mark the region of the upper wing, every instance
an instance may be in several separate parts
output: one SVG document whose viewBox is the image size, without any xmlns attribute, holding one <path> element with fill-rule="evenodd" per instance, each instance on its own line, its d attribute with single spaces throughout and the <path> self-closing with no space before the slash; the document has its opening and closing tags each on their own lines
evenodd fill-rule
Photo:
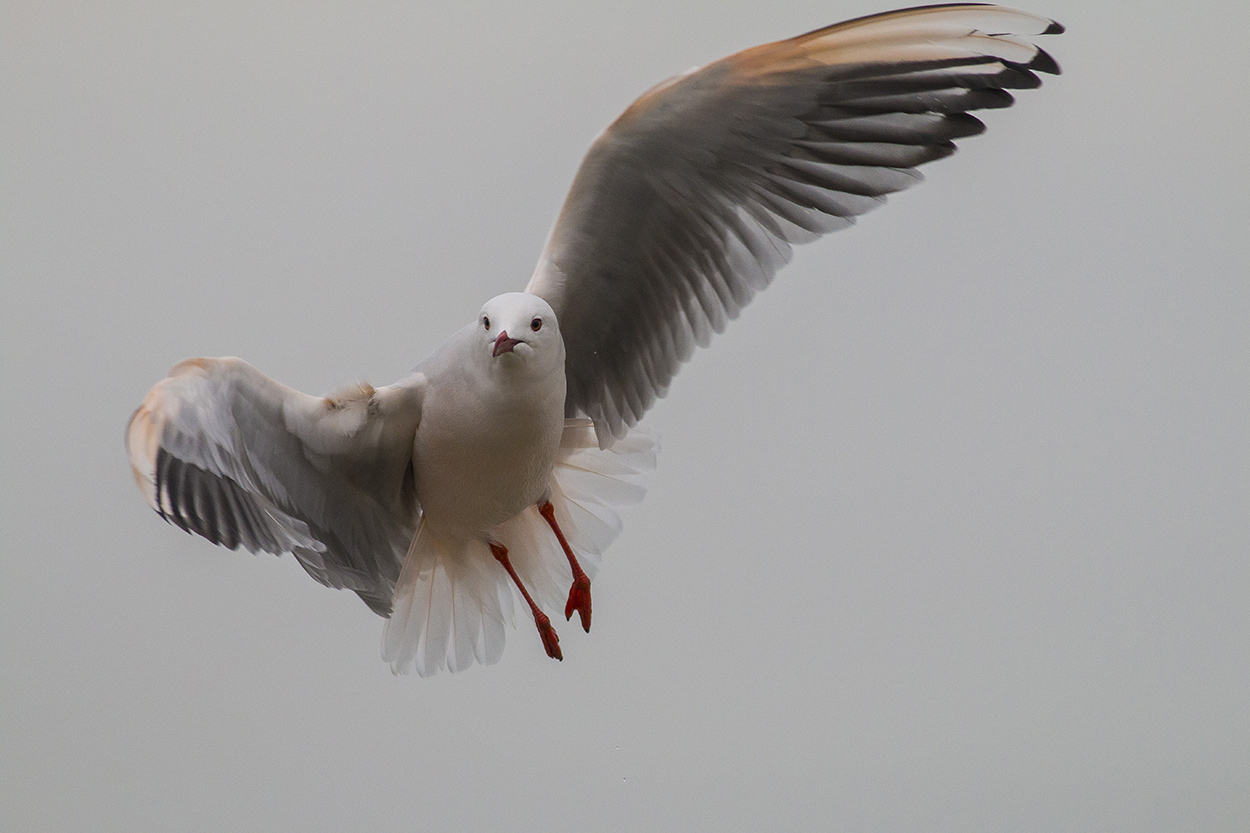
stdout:
<svg viewBox="0 0 1250 833">
<path fill-rule="evenodd" d="M 854 20 L 741 52 L 662 83 L 638 99 L 594 142 L 580 168 L 527 290 L 546 299 L 557 313 L 566 344 L 567 414 L 592 417 L 605 447 L 639 420 L 697 346 L 706 346 L 791 257 L 791 246 L 840 228 L 921 178 L 913 167 L 953 153 L 954 139 L 982 132 L 984 125 L 966 111 L 1009 106 L 1014 101 L 1007 89 L 1038 87 L 1037 72 L 1059 73 L 1053 58 L 1019 36 L 1060 33 L 1063 27 L 1047 19 L 995 6 L 960 4 L 909 9 Z"/>
<path fill-rule="evenodd" d="M 309 574 L 325 585 L 354 590 L 381 615 L 389 614 L 393 588 L 415 526 L 417 513 L 412 457 L 413 441 L 420 418 L 423 377 L 417 373 L 394 385 L 376 390 L 366 385 L 328 398 L 308 396 L 278 383 L 238 358 L 195 359 L 182 362 L 149 392 L 127 426 L 126 443 L 135 478 L 147 501 L 165 520 L 223 546 L 275 553 L 292 552 Z"/>
</svg>

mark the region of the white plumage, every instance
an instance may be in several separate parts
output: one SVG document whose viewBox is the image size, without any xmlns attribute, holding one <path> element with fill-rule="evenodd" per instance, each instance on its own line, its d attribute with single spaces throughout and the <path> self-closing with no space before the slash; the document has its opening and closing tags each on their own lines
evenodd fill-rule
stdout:
<svg viewBox="0 0 1250 833">
<path fill-rule="evenodd" d="M 1052 21 L 1000 7 L 964 4 L 910 9 L 859 19 L 739 53 L 662 83 L 643 95 L 595 141 L 581 167 L 526 292 L 500 295 L 405 378 L 381 389 L 362 385 L 320 399 L 286 388 L 239 359 L 190 359 L 150 391 L 127 428 L 127 446 L 137 482 L 149 504 L 171 523 L 229 548 L 293 554 L 315 580 L 356 593 L 387 620 L 382 653 L 398 672 L 413 667 L 422 675 L 497 661 L 517 594 L 526 601 L 549 656 L 562 657 L 546 612 L 568 597 L 564 613 L 590 626 L 589 585 L 604 549 L 620 530 L 619 507 L 642 499 L 644 473 L 654 465 L 655 441 L 633 428 L 687 358 L 726 326 L 790 257 L 790 247 L 841 227 L 920 179 L 916 166 L 954 152 L 953 140 L 984 129 L 968 111 L 1011 105 L 1008 89 L 1038 86 L 1037 72 L 1058 73 L 1058 66 L 1027 37 L 1063 31 Z"/>
</svg>

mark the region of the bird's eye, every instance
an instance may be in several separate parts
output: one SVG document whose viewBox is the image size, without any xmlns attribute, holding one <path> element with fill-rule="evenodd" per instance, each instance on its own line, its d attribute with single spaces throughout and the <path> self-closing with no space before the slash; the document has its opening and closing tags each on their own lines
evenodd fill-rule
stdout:
<svg viewBox="0 0 1250 833">
<path fill-rule="evenodd" d="M 535 317 L 531 322 L 531 329 L 536 332 L 540 330 L 543 323 L 541 318 Z"/>
<path fill-rule="evenodd" d="M 483 316 L 482 320 L 485 330 L 489 331 L 490 327 L 490 320 L 488 316 Z"/>
</svg>

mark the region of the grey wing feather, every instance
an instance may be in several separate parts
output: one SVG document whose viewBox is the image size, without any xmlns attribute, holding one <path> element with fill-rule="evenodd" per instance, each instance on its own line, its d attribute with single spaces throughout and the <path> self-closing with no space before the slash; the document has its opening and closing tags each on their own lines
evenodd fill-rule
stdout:
<svg viewBox="0 0 1250 833">
<path fill-rule="evenodd" d="M 666 390 L 681 364 L 725 327 L 791 257 L 791 247 L 843 227 L 922 177 L 914 167 L 955 152 L 953 140 L 981 132 L 984 125 L 967 111 L 1010 106 L 1010 90 L 1039 86 L 1038 73 L 1059 73 L 1055 60 L 1022 37 L 1063 31 L 1050 20 L 995 6 L 952 5 L 910 9 L 851 21 L 736 54 L 658 85 L 635 102 L 594 142 L 580 168 L 527 290 L 546 299 L 557 313 L 566 344 L 567 416 L 590 416 L 605 446 L 623 435 Z"/>
<path fill-rule="evenodd" d="M 135 478 L 148 503 L 168 522 L 225 547 L 276 553 L 291 552 L 310 575 L 326 586 L 351 589 L 380 615 L 389 615 L 393 588 L 416 523 L 417 510 L 411 454 L 419 420 L 422 379 L 419 374 L 377 391 L 365 385 L 330 398 L 312 397 L 281 385 L 237 358 L 184 361 L 151 390 L 128 424 L 126 442 Z"/>
</svg>

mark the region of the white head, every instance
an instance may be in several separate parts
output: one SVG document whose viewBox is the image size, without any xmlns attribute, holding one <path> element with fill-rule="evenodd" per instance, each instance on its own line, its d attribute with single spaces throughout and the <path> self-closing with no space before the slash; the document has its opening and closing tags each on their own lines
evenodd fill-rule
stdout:
<svg viewBox="0 0 1250 833">
<path fill-rule="evenodd" d="M 535 295 L 514 292 L 502 294 L 488 301 L 482 308 L 476 324 L 483 350 L 493 364 L 506 368 L 524 367 L 530 371 L 549 372 L 556 368 L 563 369 L 565 350 L 555 313 L 546 301 Z"/>
</svg>

